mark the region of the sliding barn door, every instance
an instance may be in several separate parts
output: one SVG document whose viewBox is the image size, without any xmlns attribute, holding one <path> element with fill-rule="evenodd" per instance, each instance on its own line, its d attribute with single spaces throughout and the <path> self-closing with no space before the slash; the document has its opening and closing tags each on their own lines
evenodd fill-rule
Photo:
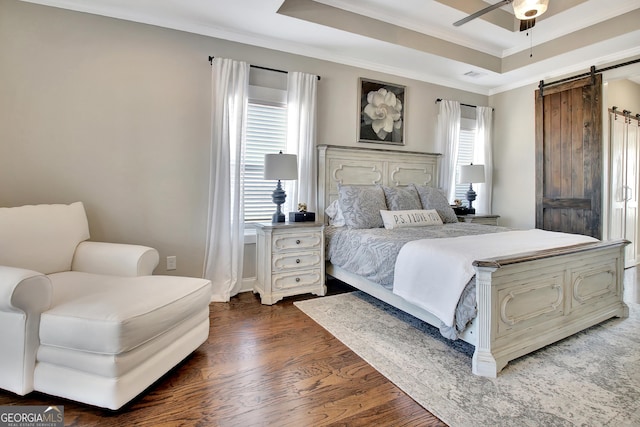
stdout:
<svg viewBox="0 0 640 427">
<path fill-rule="evenodd" d="M 602 210 L 602 146 L 601 75 L 590 77 L 546 88 L 536 91 L 536 227 L 541 229 L 587 235 L 602 238 L 601 214 Z"/>
</svg>

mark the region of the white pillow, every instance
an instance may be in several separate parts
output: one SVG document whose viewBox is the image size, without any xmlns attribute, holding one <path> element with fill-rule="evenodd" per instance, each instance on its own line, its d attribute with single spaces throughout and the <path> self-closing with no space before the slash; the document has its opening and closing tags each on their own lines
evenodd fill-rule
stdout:
<svg viewBox="0 0 640 427">
<path fill-rule="evenodd" d="M 329 219 L 329 224 L 333 226 L 340 227 L 345 226 L 345 220 L 339 204 L 339 200 L 335 200 L 326 208 L 325 212 Z"/>
<path fill-rule="evenodd" d="M 382 210 L 380 212 L 386 229 L 391 229 L 403 227 L 413 227 L 435 225 L 442 225 L 443 223 L 441 217 L 435 209 L 429 210 L 398 210 L 394 211 Z"/>
</svg>

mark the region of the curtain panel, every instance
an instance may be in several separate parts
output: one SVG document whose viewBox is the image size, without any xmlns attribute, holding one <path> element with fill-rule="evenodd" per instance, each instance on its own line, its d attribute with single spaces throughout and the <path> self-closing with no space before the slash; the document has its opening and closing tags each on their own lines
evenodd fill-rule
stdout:
<svg viewBox="0 0 640 427">
<path fill-rule="evenodd" d="M 439 150 L 442 154 L 442 158 L 440 167 L 439 184 L 450 204 L 454 199 L 456 182 L 455 183 L 457 157 L 460 131 L 461 115 L 460 103 L 457 101 L 443 100 L 439 103 L 438 126 L 438 134 Z"/>
<path fill-rule="evenodd" d="M 474 152 L 474 164 L 484 164 L 485 174 L 485 182 L 477 185 L 477 199 L 476 208 L 478 213 L 487 214 L 491 214 L 492 210 L 492 176 L 493 164 L 492 141 L 492 127 L 493 109 L 490 107 L 477 106 L 476 111 L 476 134 Z"/>
<path fill-rule="evenodd" d="M 316 137 L 317 93 L 317 75 L 298 72 L 288 72 L 287 103 L 288 118 L 287 149 L 288 153 L 298 154 L 298 180 L 289 182 L 286 211 L 296 211 L 298 202 L 305 202 L 310 212 L 315 212 L 317 205 L 317 170 Z"/>
<path fill-rule="evenodd" d="M 248 63 L 217 57 L 212 61 L 212 120 L 208 220 L 205 254 L 204 277 L 212 281 L 213 287 L 212 301 L 227 301 L 240 290 L 242 278 L 244 243 L 243 185 L 243 160 L 246 114 L 248 102 L 249 75 L 250 67 Z"/>
</svg>

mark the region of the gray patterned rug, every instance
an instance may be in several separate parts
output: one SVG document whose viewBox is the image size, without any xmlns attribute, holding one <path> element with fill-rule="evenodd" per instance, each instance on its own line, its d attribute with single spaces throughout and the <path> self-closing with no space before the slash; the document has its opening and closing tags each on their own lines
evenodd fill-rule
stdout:
<svg viewBox="0 0 640 427">
<path fill-rule="evenodd" d="M 425 408 L 451 426 L 640 426 L 640 304 L 630 304 L 630 317 L 626 319 L 612 319 L 571 337 L 511 362 L 495 379 L 474 376 L 471 372 L 471 355 L 474 348 L 463 342 L 452 346 L 432 327 L 359 291 L 338 295 L 296 302 L 296 306 L 326 329 Z"/>
</svg>

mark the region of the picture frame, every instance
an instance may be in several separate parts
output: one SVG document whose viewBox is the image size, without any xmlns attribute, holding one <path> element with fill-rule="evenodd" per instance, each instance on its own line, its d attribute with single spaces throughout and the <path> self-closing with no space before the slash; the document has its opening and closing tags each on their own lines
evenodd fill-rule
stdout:
<svg viewBox="0 0 640 427">
<path fill-rule="evenodd" d="M 399 145 L 405 145 L 406 87 L 404 86 L 360 77 L 358 83 L 358 113 L 357 142 Z"/>
</svg>

